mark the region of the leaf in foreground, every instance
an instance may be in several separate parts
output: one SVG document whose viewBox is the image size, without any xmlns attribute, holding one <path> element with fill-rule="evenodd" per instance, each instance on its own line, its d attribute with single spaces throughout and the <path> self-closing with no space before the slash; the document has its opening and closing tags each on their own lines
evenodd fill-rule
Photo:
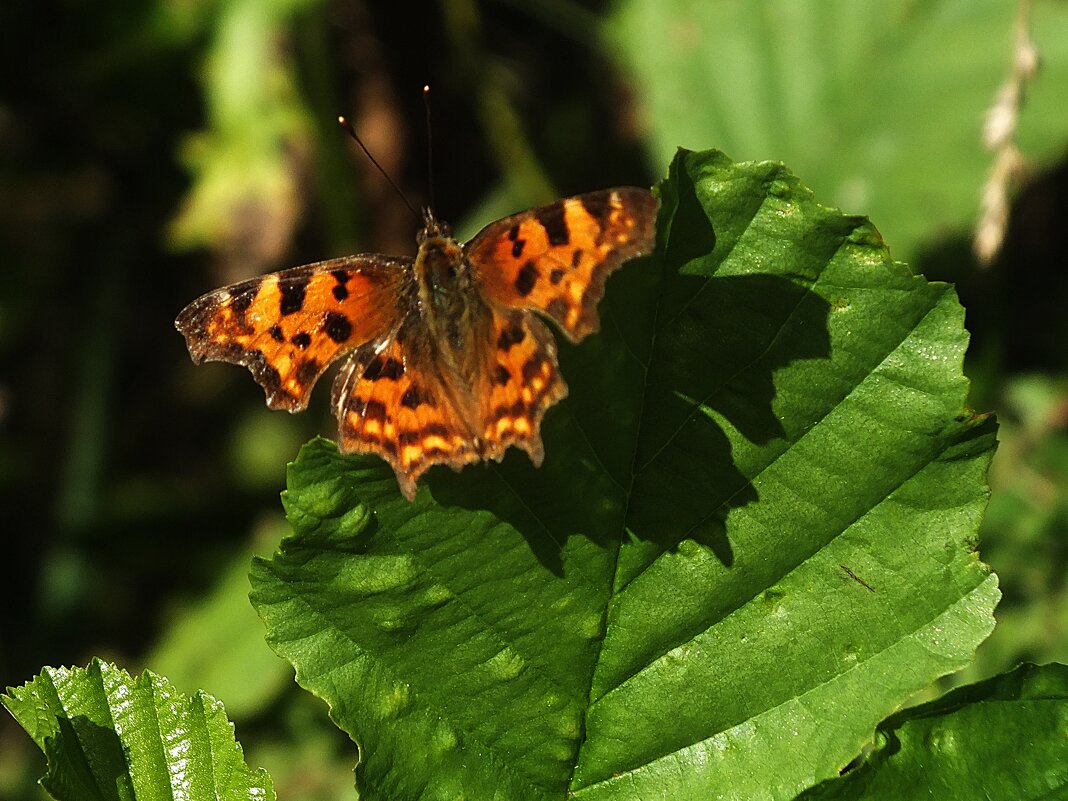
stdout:
<svg viewBox="0 0 1068 801">
<path fill-rule="evenodd" d="M 146 670 L 138 679 L 112 665 L 94 659 L 87 668 L 45 668 L 36 678 L 19 688 L 11 688 L 0 700 L 46 754 L 49 768 L 40 783 L 54 798 L 78 801 L 85 799 L 216 799 L 271 801 L 275 798 L 269 775 L 261 769 L 250 772 L 221 703 L 203 691 L 190 698 L 176 692 L 167 680 Z"/>
<path fill-rule="evenodd" d="M 861 751 L 877 724 L 933 679 L 963 666 L 992 627 L 997 581 L 974 552 L 996 426 L 966 410 L 963 313 L 949 285 L 927 282 L 893 260 L 870 222 L 823 207 L 781 164 L 732 162 L 718 152 L 681 153 L 661 186 L 658 252 L 619 271 L 601 305 L 602 332 L 560 356 L 572 393 L 545 417 L 545 464 L 537 470 L 520 454 L 457 474 L 435 469 L 411 505 L 399 496 L 392 473 L 377 459 L 343 457 L 325 440 L 311 442 L 290 469 L 285 505 L 295 533 L 272 560 L 253 564 L 253 601 L 266 623 L 270 645 L 295 664 L 298 681 L 330 705 L 332 718 L 361 745 L 357 784 L 366 799 L 469 798 L 522 799 L 787 798 L 836 773 Z"/>
<path fill-rule="evenodd" d="M 801 796 L 807 801 L 840 801 L 870 799 L 955 799 L 1002 798 L 1023 801 L 1064 797 L 1068 785 L 1068 666 L 1053 664 L 1045 666 L 1025 665 L 993 679 L 954 690 L 938 700 L 895 715 L 878 729 L 876 749 L 862 765 L 842 778 L 819 785 Z"/>
</svg>

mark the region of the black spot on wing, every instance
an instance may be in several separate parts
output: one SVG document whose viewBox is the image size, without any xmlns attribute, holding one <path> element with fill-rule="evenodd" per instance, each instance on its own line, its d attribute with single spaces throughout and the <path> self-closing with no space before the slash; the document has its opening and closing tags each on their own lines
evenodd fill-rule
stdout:
<svg viewBox="0 0 1068 801">
<path fill-rule="evenodd" d="M 363 418 L 367 420 L 374 420 L 380 422 L 386 421 L 386 407 L 382 402 L 375 400 L 368 400 L 364 405 L 362 413 Z"/>
<path fill-rule="evenodd" d="M 525 245 L 525 240 L 518 239 L 514 241 L 512 249 L 512 254 L 514 258 L 521 258 Z"/>
<path fill-rule="evenodd" d="M 280 300 L 280 313 L 284 316 L 300 311 L 303 307 L 305 298 L 305 292 L 310 279 L 309 275 L 303 275 L 298 277 L 288 278 L 279 282 Z"/>
<path fill-rule="evenodd" d="M 269 332 L 273 339 L 278 342 L 284 342 L 284 335 L 280 326 L 274 324 Z"/>
<path fill-rule="evenodd" d="M 562 201 L 557 202 L 535 210 L 534 214 L 537 220 L 545 229 L 550 245 L 555 246 L 568 244 L 570 239 L 569 232 L 565 217 L 565 207 Z"/>
<path fill-rule="evenodd" d="M 558 268 L 554 268 L 550 273 L 549 279 L 552 284 L 555 285 L 559 284 L 563 277 L 564 271 Z"/>
<path fill-rule="evenodd" d="M 344 343 L 351 337 L 353 329 L 350 321 L 346 315 L 336 312 L 329 312 L 323 322 L 323 329 L 329 338 L 338 343 Z"/>
<path fill-rule="evenodd" d="M 395 381 L 404 375 L 404 367 L 402 363 L 397 360 L 390 357 L 386 358 L 379 356 L 368 365 L 362 376 L 364 380 L 376 381 L 383 379 L 391 380 Z"/>
<path fill-rule="evenodd" d="M 239 286 L 235 288 L 231 294 L 229 305 L 236 313 L 244 313 L 251 305 L 257 294 L 261 284 L 261 279 L 255 279 Z"/>
<path fill-rule="evenodd" d="M 397 441 L 400 446 L 403 447 L 414 445 L 418 445 L 424 437 L 423 432 L 410 430 L 406 431 L 401 431 L 397 436 Z"/>
<path fill-rule="evenodd" d="M 587 213 L 600 223 L 604 224 L 610 216 L 612 207 L 609 192 L 595 192 L 580 196 L 580 200 Z"/>
<path fill-rule="evenodd" d="M 414 409 L 426 401 L 421 391 L 418 386 L 413 384 L 402 396 L 401 400 L 401 404 L 407 408 Z"/>
<path fill-rule="evenodd" d="M 572 252 L 571 265 L 572 269 L 578 268 L 581 263 L 583 255 L 583 251 L 581 248 L 577 248 Z"/>
<path fill-rule="evenodd" d="M 518 344 L 523 341 L 525 337 L 525 333 L 519 325 L 513 324 L 501 331 L 497 343 L 498 349 L 504 351 L 510 350 L 513 345 Z"/>
<path fill-rule="evenodd" d="M 304 350 L 308 348 L 311 342 L 311 338 L 309 334 L 305 332 L 301 332 L 294 335 L 291 339 L 292 344 L 302 350 Z"/>
<path fill-rule="evenodd" d="M 498 364 L 492 380 L 495 385 L 506 385 L 511 379 L 511 374 L 505 366 Z"/>
<path fill-rule="evenodd" d="M 537 268 L 532 261 L 527 261 L 520 270 L 515 280 L 514 285 L 517 292 L 524 297 L 528 296 L 532 291 L 538 279 L 539 275 Z"/>
<path fill-rule="evenodd" d="M 350 277 L 349 271 L 341 269 L 331 271 L 331 275 L 336 279 L 337 285 L 332 288 L 332 294 L 338 302 L 344 301 L 348 297 L 349 293 L 346 285 Z"/>
</svg>

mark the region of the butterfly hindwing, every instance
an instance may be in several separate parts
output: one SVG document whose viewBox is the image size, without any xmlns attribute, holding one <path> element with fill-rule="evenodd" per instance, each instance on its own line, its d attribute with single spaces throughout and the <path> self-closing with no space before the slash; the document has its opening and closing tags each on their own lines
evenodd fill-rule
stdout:
<svg viewBox="0 0 1068 801">
<path fill-rule="evenodd" d="M 535 465 L 540 465 L 544 456 L 540 430 L 541 420 L 547 409 L 567 395 L 567 386 L 559 372 L 554 338 L 546 325 L 529 312 L 516 310 L 493 312 L 493 334 L 480 387 L 477 393 L 483 427 L 480 433 L 487 458 L 500 459 L 508 447 L 514 444 L 526 451 Z"/>
<path fill-rule="evenodd" d="M 393 467 L 403 494 L 411 501 L 414 497 L 418 478 L 432 465 L 442 463 L 457 469 L 483 458 L 477 436 L 458 407 L 455 392 L 442 377 L 433 359 L 433 344 L 426 339 L 426 331 L 419 322 L 413 322 L 381 340 L 361 346 L 339 373 L 334 383 L 333 404 L 339 425 L 339 449 L 343 452 L 371 452 L 379 454 Z"/>
<path fill-rule="evenodd" d="M 360 347 L 335 379 L 333 402 L 339 424 L 339 448 L 344 452 L 374 452 L 391 464 L 405 497 L 414 498 L 418 478 L 433 464 L 445 464 L 455 469 L 482 460 L 501 460 L 511 444 L 524 449 L 537 466 L 544 456 L 539 426 L 546 410 L 568 393 L 557 366 L 554 340 L 547 326 L 527 311 L 492 311 L 488 337 L 478 342 L 477 372 L 459 383 L 451 373 L 443 375 L 437 369 L 442 358 L 420 323 L 409 323 L 398 334 Z"/>
</svg>

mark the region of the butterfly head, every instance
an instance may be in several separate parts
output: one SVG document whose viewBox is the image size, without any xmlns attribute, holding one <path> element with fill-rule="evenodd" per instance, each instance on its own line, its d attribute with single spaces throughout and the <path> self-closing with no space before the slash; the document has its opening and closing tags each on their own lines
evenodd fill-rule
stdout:
<svg viewBox="0 0 1068 801">
<path fill-rule="evenodd" d="M 417 243 L 420 247 L 429 240 L 437 238 L 446 239 L 452 239 L 452 234 L 451 227 L 446 223 L 437 219 L 432 210 L 428 207 L 424 207 L 422 212 L 423 218 L 423 227 L 417 235 Z"/>
</svg>

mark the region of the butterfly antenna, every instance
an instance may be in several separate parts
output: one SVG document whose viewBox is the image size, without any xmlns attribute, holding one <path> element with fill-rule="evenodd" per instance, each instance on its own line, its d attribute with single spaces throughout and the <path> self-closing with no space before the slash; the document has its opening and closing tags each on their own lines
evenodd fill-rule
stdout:
<svg viewBox="0 0 1068 801">
<path fill-rule="evenodd" d="M 411 203 L 403 192 L 386 171 L 374 157 L 359 136 L 350 120 L 344 116 L 338 115 L 338 122 L 348 134 L 359 146 L 371 162 L 383 176 L 397 193 L 411 212 L 416 218 L 422 220 L 421 216 Z"/>
<path fill-rule="evenodd" d="M 429 204 L 431 209 L 435 208 L 434 189 L 433 154 L 433 141 L 431 120 L 430 85 L 424 85 L 423 90 L 423 97 L 425 110 L 427 141 L 427 172 Z"/>
</svg>

